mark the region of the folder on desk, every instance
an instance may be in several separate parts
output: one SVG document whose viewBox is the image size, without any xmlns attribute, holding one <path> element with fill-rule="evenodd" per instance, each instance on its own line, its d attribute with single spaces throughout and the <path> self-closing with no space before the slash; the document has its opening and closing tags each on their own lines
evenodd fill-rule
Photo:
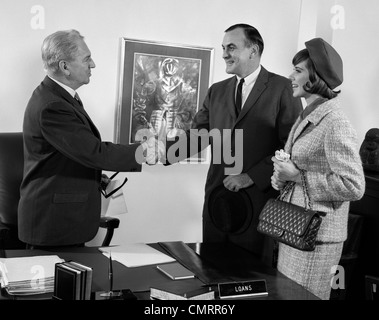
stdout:
<svg viewBox="0 0 379 320">
<path fill-rule="evenodd" d="M 193 272 L 199 280 L 200 280 L 206 285 L 212 285 L 217 284 L 221 282 L 226 282 L 232 280 L 231 278 L 226 276 L 216 268 L 209 263 L 204 260 L 198 255 L 187 245 L 181 241 L 174 241 L 172 242 L 159 242 L 159 245 L 169 253 L 173 257 L 184 266 Z"/>
<path fill-rule="evenodd" d="M 108 257 L 111 251 L 113 261 L 117 261 L 127 267 L 137 267 L 141 266 L 157 264 L 170 262 L 174 262 L 176 260 L 168 255 L 155 249 L 148 245 L 143 243 L 132 243 L 118 246 L 106 247 L 100 247 L 99 249 L 102 253 Z"/>
</svg>

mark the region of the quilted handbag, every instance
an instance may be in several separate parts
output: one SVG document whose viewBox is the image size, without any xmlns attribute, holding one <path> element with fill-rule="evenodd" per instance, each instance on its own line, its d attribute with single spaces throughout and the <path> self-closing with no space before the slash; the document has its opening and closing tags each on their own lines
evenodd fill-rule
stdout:
<svg viewBox="0 0 379 320">
<path fill-rule="evenodd" d="M 278 241 L 300 250 L 305 251 L 313 251 L 315 248 L 316 237 L 322 221 L 322 217 L 325 213 L 311 210 L 311 203 L 306 185 L 304 172 L 301 172 L 305 203 L 304 207 L 292 204 L 283 200 L 286 195 L 293 187 L 295 183 L 293 182 L 287 184 L 280 196 L 275 199 L 269 199 L 260 214 L 257 230 L 262 233 L 269 236 Z M 308 206 L 306 201 L 308 198 Z"/>
</svg>

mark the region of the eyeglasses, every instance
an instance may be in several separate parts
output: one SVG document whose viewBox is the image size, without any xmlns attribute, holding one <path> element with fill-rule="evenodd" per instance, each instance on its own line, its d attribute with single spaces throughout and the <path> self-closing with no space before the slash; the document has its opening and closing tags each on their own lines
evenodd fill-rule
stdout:
<svg viewBox="0 0 379 320">
<path fill-rule="evenodd" d="M 129 179 L 125 178 L 122 184 L 116 188 L 114 189 L 109 193 L 107 193 L 106 189 L 110 182 L 119 172 L 115 172 L 109 179 L 108 182 L 106 182 L 102 180 L 100 183 L 99 189 L 102 194 L 105 198 L 108 198 L 114 194 L 122 188 L 128 180 Z"/>
</svg>

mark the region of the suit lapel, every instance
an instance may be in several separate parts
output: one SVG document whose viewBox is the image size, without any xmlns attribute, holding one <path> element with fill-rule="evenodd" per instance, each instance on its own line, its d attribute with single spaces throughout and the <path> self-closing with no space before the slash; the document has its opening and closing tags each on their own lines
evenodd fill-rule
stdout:
<svg viewBox="0 0 379 320">
<path fill-rule="evenodd" d="M 301 134 L 309 124 L 309 123 L 308 119 L 301 120 L 299 117 L 297 122 L 298 124 L 294 132 L 292 139 L 292 145 L 296 140 Z M 296 123 L 295 124 L 296 126 Z"/>
<path fill-rule="evenodd" d="M 100 134 L 98 130 L 85 110 L 76 99 L 71 96 L 67 91 L 54 81 L 52 80 L 51 80 L 47 75 L 44 80 L 44 84 L 52 89 L 54 93 L 58 95 L 63 99 L 73 106 L 75 110 L 79 111 L 83 116 L 85 116 L 88 121 L 90 125 L 92 130 L 96 136 L 100 138 Z"/>
<path fill-rule="evenodd" d="M 319 106 L 312 112 L 302 121 L 299 118 L 299 121 L 301 121 L 298 126 L 295 130 L 293 138 L 293 142 L 297 139 L 306 128 L 311 123 L 316 126 L 325 116 L 333 110 L 333 108 L 334 104 L 329 101 L 325 102 Z"/>
<path fill-rule="evenodd" d="M 261 67 L 261 71 L 259 74 L 255 84 L 254 85 L 237 119 L 236 124 L 253 108 L 256 102 L 260 96 L 267 87 L 268 78 L 268 74 L 267 70 L 263 67 Z"/>
</svg>

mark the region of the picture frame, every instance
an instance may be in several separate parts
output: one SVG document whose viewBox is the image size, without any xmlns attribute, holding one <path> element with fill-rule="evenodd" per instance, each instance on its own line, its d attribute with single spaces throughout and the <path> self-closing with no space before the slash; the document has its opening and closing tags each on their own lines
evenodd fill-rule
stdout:
<svg viewBox="0 0 379 320">
<path fill-rule="evenodd" d="M 118 87 L 115 123 L 115 142 L 122 144 L 130 144 L 140 141 L 138 134 L 141 129 L 148 129 L 160 138 L 171 135 L 175 135 L 176 130 L 186 130 L 190 128 L 194 116 L 199 109 L 205 98 L 210 85 L 213 71 L 214 48 L 184 45 L 142 40 L 121 37 L 120 42 Z M 208 152 L 206 148 L 201 154 L 188 158 L 185 162 L 207 162 Z"/>
</svg>

